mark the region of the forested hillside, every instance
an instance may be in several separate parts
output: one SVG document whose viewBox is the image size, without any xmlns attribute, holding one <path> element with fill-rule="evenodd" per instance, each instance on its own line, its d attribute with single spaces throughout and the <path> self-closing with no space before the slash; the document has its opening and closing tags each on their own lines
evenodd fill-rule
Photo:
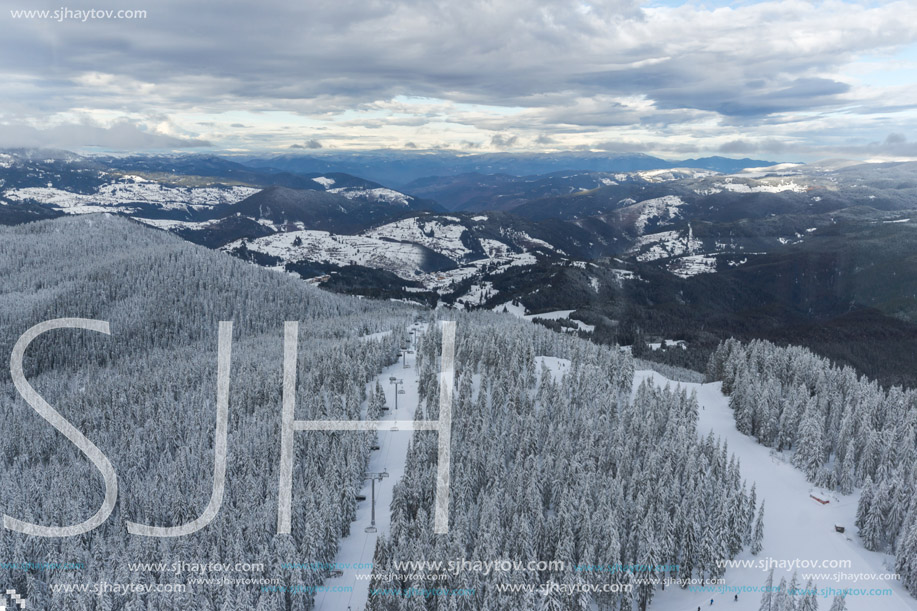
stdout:
<svg viewBox="0 0 917 611">
<path fill-rule="evenodd" d="M 857 518 L 860 535 L 866 548 L 897 554 L 896 569 L 906 587 L 917 594 L 917 392 L 896 387 L 886 390 L 848 367 L 840 368 L 802 348 L 782 348 L 768 342 L 756 341 L 746 344 L 730 340 L 721 345 L 711 358 L 707 373 L 710 379 L 723 381 L 724 392 L 730 394 L 737 427 L 740 431 L 777 450 L 792 452 L 792 462 L 814 483 L 848 493 L 862 486 Z"/>
<path fill-rule="evenodd" d="M 404 479 L 395 492 L 392 535 L 377 545 L 375 574 L 399 573 L 396 563 L 404 561 L 446 562 L 456 558 L 554 563 L 549 569 L 500 572 L 460 571 L 436 581 L 413 578 L 374 581 L 368 609 L 450 609 L 503 610 L 617 608 L 621 603 L 645 610 L 652 599 L 658 582 L 666 577 L 686 579 L 720 575 L 715 561 L 731 557 L 756 541 L 754 523 L 759 514 L 754 492 L 745 486 L 739 465 L 717 439 L 697 436 L 697 401 L 686 394 L 643 384 L 631 400 L 634 371 L 632 358 L 617 351 L 492 314 L 475 313 L 458 317 L 456 348 L 456 389 L 454 401 L 452 506 L 449 535 L 433 536 L 431 515 L 438 439 L 431 433 L 416 433 Z M 432 335 L 420 344 L 422 408 L 435 418 L 439 387 L 435 364 L 439 343 Z M 407 599 L 402 593 L 432 589 L 474 591 L 467 597 L 433 596 Z M 544 593 L 539 587 L 548 582 L 568 590 Z M 589 592 L 591 587 L 614 586 L 607 591 Z"/>
<path fill-rule="evenodd" d="M 7 356 L 24 330 L 49 319 L 72 317 L 109 321 L 111 335 L 63 328 L 40 335 L 26 352 L 25 377 L 43 397 L 107 456 L 118 476 L 118 502 L 106 522 L 86 535 L 47 539 L 4 530 L 0 539 L 0 580 L 26 595 L 33 609 L 307 611 L 318 586 L 327 585 L 340 540 L 350 531 L 375 435 L 357 432 L 298 433 L 295 438 L 292 535 L 277 535 L 284 320 L 300 321 L 295 418 L 358 420 L 373 417 L 382 403 L 367 400 L 366 385 L 396 360 L 411 324 L 430 312 L 401 304 L 328 294 L 286 274 L 273 272 L 114 216 L 92 215 L 7 227 L 0 234 L 0 354 Z M 763 506 L 724 442 L 698 431 L 698 402 L 685 392 L 643 383 L 634 389 L 634 359 L 627 353 L 497 313 L 450 311 L 457 320 L 449 534 L 432 534 L 438 433 L 415 432 L 391 507 L 391 534 L 379 533 L 368 610 L 469 609 L 480 610 L 649 608 L 662 580 L 699 580 L 723 575 L 721 560 L 761 549 Z M 917 587 L 917 397 L 912 390 L 886 389 L 803 349 L 730 340 L 718 349 L 709 363 L 709 379 L 722 379 L 740 431 L 788 455 L 815 483 L 847 492 L 862 486 L 858 525 L 867 548 L 897 553 L 897 570 L 912 593 Z M 80 523 L 101 507 L 106 487 L 93 464 L 22 399 L 5 367 L 0 377 L 2 514 L 47 527 Z M 151 538 L 128 533 L 127 522 L 163 527 L 187 524 L 201 515 L 212 493 L 214 465 L 219 321 L 233 321 L 226 492 L 213 522 L 189 537 Z M 438 418 L 440 337 L 435 324 L 418 337 L 417 356 L 417 420 Z M 532 570 L 454 571 L 434 583 L 398 568 L 402 562 L 459 560 L 545 562 Z M 260 567 L 224 577 L 249 581 L 230 588 L 201 582 L 201 573 L 174 569 L 174 563 L 216 562 Z M 143 588 L 117 596 L 93 596 L 61 586 L 106 583 Z M 15 569 L 34 560 L 77 565 L 77 569 Z M 409 595 L 432 588 L 469 593 L 461 597 Z M 313 562 L 319 570 L 289 570 Z"/>
<path fill-rule="evenodd" d="M 327 294 L 287 276 L 270 272 L 120 218 L 94 216 L 63 219 L 0 229 L 0 352 L 5 362 L 17 338 L 29 327 L 51 318 L 78 317 L 110 321 L 111 336 L 84 330 L 54 330 L 37 338 L 26 353 L 25 374 L 37 391 L 111 460 L 120 484 L 118 502 L 108 521 L 91 533 L 71 538 L 38 538 L 4 530 L 0 538 L 0 556 L 5 564 L 42 561 L 80 564 L 80 570 L 0 570 L 0 583 L 27 596 L 32 609 L 179 610 L 310 609 L 312 594 L 260 593 L 259 586 L 232 587 L 190 586 L 197 573 L 132 567 L 133 563 L 207 562 L 264 564 L 263 571 L 231 573 L 228 578 L 275 579 L 288 586 L 294 577 L 280 565 L 301 560 L 330 561 L 353 515 L 362 474 L 372 441 L 368 432 L 298 436 L 294 461 L 292 535 L 276 535 L 280 440 L 283 321 L 300 320 L 297 416 L 359 419 L 366 381 L 395 359 L 402 331 L 415 313 L 401 306 Z M 45 526 L 79 523 L 98 510 L 105 490 L 98 470 L 15 393 L 7 366 L 0 372 L 0 483 L 4 492 L 0 505 L 3 514 Z M 126 521 L 161 526 L 185 525 L 200 515 L 210 497 L 213 478 L 218 322 L 234 321 L 230 385 L 227 484 L 221 510 L 209 526 L 188 537 L 157 539 L 127 534 Z M 50 591 L 57 584 L 96 584 L 187 585 L 190 591 L 101 596 Z M 327 572 L 295 574 L 296 584 L 319 585 Z M 397 331 L 378 343 L 361 341 L 360 335 L 391 329 Z"/>
</svg>

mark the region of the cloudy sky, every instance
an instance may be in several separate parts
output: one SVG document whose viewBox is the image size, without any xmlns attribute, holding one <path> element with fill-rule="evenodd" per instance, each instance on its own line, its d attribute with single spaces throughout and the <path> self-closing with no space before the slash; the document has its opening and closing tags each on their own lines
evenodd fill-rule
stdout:
<svg viewBox="0 0 917 611">
<path fill-rule="evenodd" d="M 0 146 L 49 146 L 74 150 L 316 152 L 379 148 L 484 151 L 602 150 L 679 157 L 713 154 L 805 161 L 836 156 L 868 159 L 917 158 L 917 2 L 688 1 L 578 0 L 277 0 L 206 2 L 182 0 L 61 1 L 0 0 Z M 133 19 L 84 18 L 89 9 L 138 11 Z M 19 10 L 51 10 L 47 16 L 19 14 Z"/>
</svg>

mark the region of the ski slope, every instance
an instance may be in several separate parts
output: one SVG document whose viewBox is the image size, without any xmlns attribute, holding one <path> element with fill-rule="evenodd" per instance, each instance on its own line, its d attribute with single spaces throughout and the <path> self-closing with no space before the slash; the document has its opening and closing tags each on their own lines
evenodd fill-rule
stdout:
<svg viewBox="0 0 917 611">
<path fill-rule="evenodd" d="M 315 599 L 315 611 L 363 611 L 368 598 L 373 558 L 378 537 L 389 532 L 391 523 L 390 507 L 393 497 L 393 487 L 404 475 L 408 447 L 413 431 L 403 428 L 397 432 L 383 428 L 378 431 L 379 450 L 371 452 L 368 472 L 388 471 L 389 477 L 375 483 L 375 517 L 376 533 L 364 532 L 371 522 L 371 481 L 366 481 L 360 493 L 368 499 L 358 503 L 356 520 L 351 523 L 350 535 L 341 540 L 334 565 L 344 574 L 326 580 L 323 585 L 331 589 L 351 588 L 351 591 L 326 591 L 317 593 Z M 373 389 L 377 379 L 386 393 L 386 405 L 391 409 L 383 413 L 379 421 L 413 420 L 419 401 L 416 353 L 407 355 L 407 369 L 401 360 L 385 369 L 367 385 L 367 392 Z M 395 410 L 395 387 L 388 378 L 394 377 L 405 381 L 400 387 L 406 392 L 398 396 L 398 411 Z M 366 337 L 366 341 L 384 338 L 384 333 Z M 422 332 L 422 326 L 415 326 L 418 332 Z"/>
<path fill-rule="evenodd" d="M 850 594 L 847 598 L 847 611 L 917 611 L 917 603 L 897 581 L 857 578 L 856 575 L 892 573 L 893 559 L 889 556 L 865 550 L 859 542 L 854 521 L 858 496 L 840 494 L 813 487 L 801 472 L 765 447 L 736 430 L 727 398 L 720 391 L 720 383 L 704 384 L 672 382 L 656 372 L 643 370 L 635 373 L 634 389 L 648 377 L 658 385 L 678 385 L 696 394 L 700 407 L 697 433 L 706 435 L 711 431 L 728 442 L 729 449 L 741 462 L 742 473 L 749 485 L 755 483 L 759 501 L 766 502 L 764 549 L 755 557 L 745 550 L 735 560 L 770 560 L 785 563 L 798 560 L 850 560 L 850 566 L 842 569 L 816 568 L 799 568 L 799 587 L 805 587 L 805 573 L 832 575 L 835 580 L 820 579 L 815 582 L 818 588 L 870 590 L 892 588 L 892 596 Z M 317 611 L 362 611 L 368 598 L 373 556 L 378 535 L 389 532 L 393 485 L 404 475 L 407 450 L 411 437 L 411 430 L 387 431 L 383 428 L 379 433 L 379 450 L 372 453 L 369 470 L 375 472 L 388 471 L 390 477 L 376 483 L 376 533 L 364 532 L 370 521 L 370 485 L 367 481 L 362 491 L 368 500 L 359 503 L 356 521 L 351 524 L 351 534 L 341 541 L 335 562 L 343 575 L 327 579 L 323 586 L 351 590 L 318 592 L 315 599 Z M 734 611 L 759 611 L 760 592 L 740 591 L 734 588 L 762 588 L 769 572 L 756 566 L 727 568 L 724 579 L 727 591 L 696 592 L 672 587 L 657 592 L 651 606 L 652 611 L 693 611 L 699 607 L 704 609 L 725 607 Z M 401 361 L 387 368 L 377 377 L 386 393 L 387 405 L 392 408 L 380 421 L 411 420 L 418 403 L 415 355 L 408 355 L 408 370 Z M 569 360 L 538 357 L 538 361 L 559 377 L 569 366 Z M 391 375 L 404 380 L 405 394 L 399 396 L 399 410 L 394 410 L 394 387 L 388 382 Z M 774 585 L 784 576 L 789 582 L 793 570 L 777 568 L 774 572 Z M 819 600 L 821 611 L 829 610 L 833 595 Z M 845 525 L 846 534 L 835 533 L 834 524 Z M 811 494 L 831 502 L 824 505 L 812 499 Z M 737 590 L 739 601 L 732 600 Z"/>
<path fill-rule="evenodd" d="M 710 431 L 728 442 L 729 451 L 740 460 L 742 473 L 749 485 L 755 483 L 759 502 L 766 500 L 764 549 L 756 556 L 745 550 L 735 560 L 851 560 L 850 568 L 799 568 L 799 588 L 805 587 L 804 573 L 831 574 L 837 581 L 817 580 L 815 584 L 818 588 L 870 590 L 892 588 L 892 596 L 850 594 L 846 601 L 848 611 L 917 611 L 917 601 L 896 581 L 850 578 L 859 574 L 885 574 L 893 572 L 894 560 L 891 556 L 869 551 L 861 545 L 854 522 L 859 494 L 845 495 L 820 489 L 808 482 L 800 471 L 767 448 L 737 430 L 727 399 L 720 391 L 721 383 L 701 384 L 672 382 L 656 372 L 643 370 L 635 373 L 634 390 L 644 379 L 651 378 L 656 385 L 678 385 L 696 394 L 699 406 L 698 434 L 706 436 Z M 716 609 L 724 607 L 733 611 L 758 611 L 762 594 L 755 592 L 740 592 L 738 602 L 733 600 L 735 592 L 694 592 L 671 587 L 658 592 L 651 605 L 652 611 L 693 611 L 700 607 Z M 761 588 L 767 580 L 767 570 L 755 568 L 728 568 L 725 574 L 725 586 Z M 792 570 L 774 570 L 774 586 L 784 577 L 790 582 Z M 820 610 L 826 611 L 830 608 L 833 596 L 819 599 Z M 834 524 L 844 525 L 846 534 L 835 533 Z M 811 498 L 810 494 L 831 502 L 824 505 Z"/>
</svg>

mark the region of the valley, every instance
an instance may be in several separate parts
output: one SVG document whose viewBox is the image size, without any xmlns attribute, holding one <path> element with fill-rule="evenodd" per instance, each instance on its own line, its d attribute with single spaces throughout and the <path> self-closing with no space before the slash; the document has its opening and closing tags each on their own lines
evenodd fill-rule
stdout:
<svg viewBox="0 0 917 611">
<path fill-rule="evenodd" d="M 687 351 L 656 351 L 649 357 L 699 369 L 716 343 L 730 336 L 799 342 L 888 383 L 917 383 L 917 376 L 899 360 L 917 345 L 917 278 L 910 278 L 917 239 L 917 167 L 913 163 L 871 164 L 830 163 L 730 166 L 723 160 L 705 160 L 692 169 L 644 157 L 604 159 L 611 171 L 559 171 L 538 175 L 460 173 L 460 165 L 441 175 L 405 180 L 394 170 L 387 178 L 407 184 L 402 191 L 338 171 L 295 173 L 314 166 L 262 160 L 250 166 L 229 159 L 198 157 L 104 159 L 9 152 L 0 175 L 0 222 L 14 223 L 60 215 L 104 212 L 121 215 L 336 292 L 403 301 L 421 306 L 494 310 L 512 302 L 529 315 L 571 309 L 574 323 L 540 318 L 540 323 L 590 335 L 595 341 L 631 345 L 673 338 L 686 342 Z M 524 164 L 531 160 L 483 157 L 479 161 Z M 338 162 L 328 169 L 354 169 L 353 163 Z M 420 168 L 434 159 L 426 156 L 412 164 Z M 894 338 L 880 347 L 868 338 Z M 599 161 L 575 158 L 587 167 Z"/>
</svg>

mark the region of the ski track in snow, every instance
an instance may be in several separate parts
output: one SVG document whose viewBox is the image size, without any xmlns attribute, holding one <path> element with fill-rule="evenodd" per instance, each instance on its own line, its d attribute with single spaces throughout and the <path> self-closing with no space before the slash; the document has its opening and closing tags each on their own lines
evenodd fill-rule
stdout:
<svg viewBox="0 0 917 611">
<path fill-rule="evenodd" d="M 350 534 L 341 540 L 335 560 L 335 567 L 343 571 L 343 576 L 326 579 L 322 586 L 330 587 L 353 587 L 351 592 L 317 592 L 315 598 L 315 611 L 330 611 L 363 610 L 368 599 L 370 583 L 369 578 L 357 579 L 357 574 L 370 576 L 377 538 L 390 532 L 391 522 L 390 506 L 393 498 L 393 487 L 404 476 L 408 445 L 413 435 L 411 430 L 389 431 L 381 429 L 378 434 L 378 443 L 380 450 L 371 452 L 368 472 L 388 472 L 390 477 L 376 482 L 376 523 L 377 533 L 366 533 L 365 529 L 371 523 L 371 481 L 365 481 L 360 493 L 368 500 L 358 502 L 356 520 L 351 523 Z M 386 405 L 391 409 L 383 414 L 379 421 L 423 419 L 421 415 L 413 412 L 419 406 L 416 352 L 406 357 L 409 368 L 405 369 L 402 360 L 386 368 L 367 385 L 367 392 L 373 389 L 377 379 L 386 394 Z M 398 396 L 398 411 L 395 410 L 395 386 L 388 381 L 391 376 L 404 380 L 403 389 L 406 393 Z M 381 338 L 385 333 L 366 336 L 366 342 Z M 350 568 L 356 565 L 369 568 Z"/>
<path fill-rule="evenodd" d="M 737 431 L 727 397 L 720 392 L 720 383 L 704 384 L 674 382 L 655 372 L 642 370 L 635 373 L 634 390 L 647 377 L 660 386 L 667 384 L 695 392 L 700 406 L 697 434 L 706 436 L 709 431 L 728 441 L 729 451 L 741 460 L 743 475 L 749 486 L 755 482 L 759 502 L 766 500 L 764 549 L 755 557 L 745 550 L 734 560 L 851 560 L 851 567 L 842 569 L 798 568 L 801 589 L 805 586 L 804 573 L 888 573 L 887 563 L 894 562 L 890 556 L 865 550 L 859 542 L 854 523 L 858 495 L 842 495 L 817 488 L 807 481 L 799 470 L 772 454 L 770 449 Z M 361 492 L 368 499 L 359 503 L 350 534 L 341 540 L 335 562 L 344 575 L 327 579 L 322 585 L 352 587 L 350 592 L 318 592 L 315 599 L 317 611 L 363 610 L 368 598 L 370 579 L 357 579 L 357 574 L 370 575 L 372 568 L 350 568 L 356 565 L 371 566 L 377 537 L 390 531 L 390 508 L 394 484 L 403 477 L 411 431 L 383 431 L 379 432 L 379 451 L 372 452 L 369 470 L 375 472 L 387 470 L 391 476 L 376 485 L 376 534 L 364 532 L 370 521 L 370 483 L 366 482 Z M 738 602 L 733 601 L 734 592 L 695 592 L 670 586 L 664 591 L 657 591 L 650 611 L 688 611 L 711 608 L 709 601 L 714 600 L 713 609 L 724 607 L 734 611 L 758 611 L 761 595 L 757 592 L 740 592 Z M 823 580 L 816 581 L 817 588 L 847 589 L 893 588 L 893 596 L 847 596 L 847 611 L 917 611 L 917 603 L 897 581 L 847 579 L 834 582 Z M 387 368 L 377 377 L 386 393 L 387 403 L 391 408 L 380 420 L 410 419 L 418 405 L 416 355 L 409 355 L 407 370 L 400 361 Z M 725 570 L 726 587 L 763 587 L 767 578 L 767 570 L 734 567 Z M 403 379 L 405 394 L 399 396 L 399 410 L 394 410 L 394 387 L 388 383 L 390 375 Z M 555 375 L 562 375 L 562 360 L 540 357 Z M 774 586 L 784 577 L 789 581 L 793 570 L 774 570 Z M 832 597 L 819 598 L 820 610 L 828 611 Z M 822 505 L 810 498 L 810 494 L 831 500 L 828 505 Z M 844 525 L 848 531 L 844 535 L 834 532 L 834 524 Z M 375 379 L 367 387 L 375 387 Z"/>
<path fill-rule="evenodd" d="M 801 589 L 805 587 L 804 573 L 883 574 L 893 572 L 894 560 L 891 556 L 866 550 L 860 543 L 854 522 L 859 494 L 845 495 L 819 489 L 805 479 L 803 473 L 736 429 L 732 412 L 728 406 L 728 398 L 720 392 L 721 383 L 704 384 L 673 382 L 653 371 L 640 370 L 635 373 L 634 390 L 644 379 L 651 378 L 656 385 L 680 385 L 689 392 L 696 391 L 699 405 L 698 435 L 706 436 L 709 431 L 728 441 L 729 452 L 741 460 L 741 471 L 749 487 L 755 482 L 758 501 L 766 500 L 764 548 L 756 557 L 745 549 L 734 560 L 851 560 L 851 567 L 842 569 L 798 568 Z M 651 611 L 695 611 L 699 606 L 703 609 L 727 608 L 733 611 L 758 611 L 761 597 L 760 592 L 740 592 L 738 602 L 733 601 L 734 592 L 693 592 L 670 586 L 664 591 L 658 591 L 650 607 Z M 851 579 L 832 582 L 823 579 L 815 582 L 816 588 L 853 589 L 866 590 L 892 588 L 893 596 L 848 595 L 846 601 L 848 611 L 917 611 L 917 601 L 896 581 L 870 580 L 855 581 Z M 728 568 L 724 577 L 726 586 L 759 588 L 765 585 L 768 572 L 759 568 Z M 774 572 L 774 586 L 778 585 L 782 576 L 790 581 L 793 571 L 776 568 Z M 834 595 L 827 598 L 819 597 L 819 610 L 828 611 Z M 810 493 L 831 501 L 824 506 L 810 498 Z M 846 534 L 835 533 L 834 524 L 844 525 Z"/>
</svg>

